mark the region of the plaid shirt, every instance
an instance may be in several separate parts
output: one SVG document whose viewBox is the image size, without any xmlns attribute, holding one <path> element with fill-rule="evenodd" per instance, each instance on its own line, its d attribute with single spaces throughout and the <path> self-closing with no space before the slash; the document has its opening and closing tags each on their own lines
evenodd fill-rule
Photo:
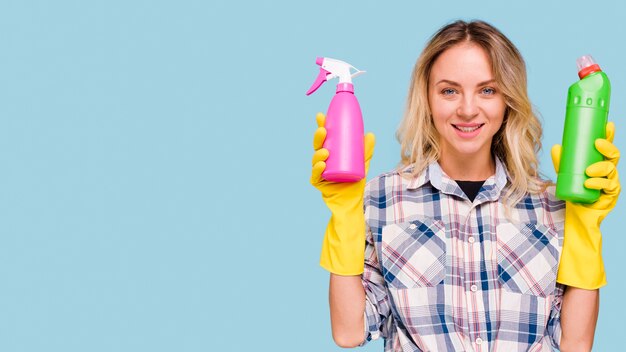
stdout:
<svg viewBox="0 0 626 352">
<path fill-rule="evenodd" d="M 560 311 L 564 286 L 555 282 L 563 238 L 564 202 L 555 198 L 553 185 L 542 193 L 525 197 L 507 216 L 501 195 L 507 186 L 508 175 L 501 161 L 496 159 L 496 174 L 486 180 L 474 201 L 470 202 L 458 185 L 443 172 L 438 163 L 432 163 L 418 178 L 404 179 L 397 170 L 379 176 L 367 183 L 365 194 L 365 216 L 368 227 L 364 270 L 362 282 L 366 292 L 365 342 L 382 336 L 385 340 L 385 351 L 503 351 L 551 351 L 561 342 Z"/>
</svg>

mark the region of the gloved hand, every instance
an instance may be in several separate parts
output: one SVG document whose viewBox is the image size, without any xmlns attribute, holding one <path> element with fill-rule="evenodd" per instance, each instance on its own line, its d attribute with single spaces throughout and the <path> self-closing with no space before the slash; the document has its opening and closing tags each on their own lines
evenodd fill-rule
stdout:
<svg viewBox="0 0 626 352">
<path fill-rule="evenodd" d="M 606 127 L 606 139 L 596 139 L 595 144 L 596 149 L 604 156 L 605 160 L 592 164 L 586 169 L 586 173 L 590 178 L 585 181 L 584 186 L 591 189 L 602 190 L 599 200 L 591 204 L 586 204 L 566 202 L 564 233 L 564 240 L 557 278 L 557 282 L 574 287 L 586 289 L 596 289 L 606 284 L 606 276 L 601 251 L 602 239 L 600 229 L 600 224 L 607 214 L 612 210 L 616 203 L 621 189 L 616 168 L 620 154 L 619 150 L 612 144 L 615 128 L 613 123 L 609 122 Z M 558 174 L 560 161 L 561 145 L 552 146 L 551 154 L 555 170 Z"/>
<path fill-rule="evenodd" d="M 311 184 L 321 192 L 324 201 L 331 212 L 331 217 L 327 227 L 320 257 L 320 265 L 330 272 L 341 275 L 361 275 L 364 270 L 365 233 L 366 229 L 363 207 L 363 198 L 366 179 L 355 182 L 330 182 L 323 179 L 322 174 L 326 166 L 325 160 L 329 157 L 329 151 L 322 147 L 327 132 L 324 127 L 325 115 L 319 112 L 316 117 L 318 128 L 315 133 L 313 143 L 315 151 L 312 161 L 312 167 Z M 366 176 L 369 167 L 369 163 L 372 157 L 375 143 L 375 136 L 371 133 L 367 133 L 364 138 L 365 170 Z"/>
</svg>

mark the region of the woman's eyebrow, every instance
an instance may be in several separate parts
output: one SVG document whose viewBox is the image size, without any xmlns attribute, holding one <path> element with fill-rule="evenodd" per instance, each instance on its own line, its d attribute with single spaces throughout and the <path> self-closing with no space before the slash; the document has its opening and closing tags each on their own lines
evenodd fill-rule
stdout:
<svg viewBox="0 0 626 352">
<path fill-rule="evenodd" d="M 445 83 L 454 86 L 460 86 L 460 84 L 454 81 L 449 80 L 445 79 L 443 79 L 439 81 L 434 85 L 437 85 L 441 83 Z M 480 86 L 492 83 L 495 83 L 495 79 L 491 79 L 484 81 L 477 84 L 477 86 Z"/>
</svg>

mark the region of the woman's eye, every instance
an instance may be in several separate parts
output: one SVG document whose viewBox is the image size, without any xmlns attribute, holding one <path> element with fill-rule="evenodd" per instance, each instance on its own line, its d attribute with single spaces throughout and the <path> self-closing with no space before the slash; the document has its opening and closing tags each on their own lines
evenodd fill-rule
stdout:
<svg viewBox="0 0 626 352">
<path fill-rule="evenodd" d="M 441 91 L 441 93 L 444 95 L 451 95 L 455 93 L 456 91 L 453 89 L 449 88 L 446 88 Z"/>
<path fill-rule="evenodd" d="M 490 87 L 487 87 L 482 89 L 482 93 L 487 95 L 491 95 L 495 94 L 495 89 Z"/>
</svg>

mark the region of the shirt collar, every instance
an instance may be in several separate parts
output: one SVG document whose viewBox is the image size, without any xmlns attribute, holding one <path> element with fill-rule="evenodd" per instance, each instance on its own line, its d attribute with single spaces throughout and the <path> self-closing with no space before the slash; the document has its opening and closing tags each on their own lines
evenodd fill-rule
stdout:
<svg viewBox="0 0 626 352">
<path fill-rule="evenodd" d="M 468 198 L 453 179 L 451 179 L 441 168 L 438 162 L 434 161 L 427 166 L 426 170 L 416 177 L 410 180 L 407 186 L 407 190 L 416 189 L 421 187 L 429 182 L 434 187 L 443 193 L 454 195 L 464 198 Z M 499 196 L 501 192 L 505 187 L 509 178 L 509 175 L 504 164 L 497 156 L 495 160 L 496 167 L 495 174 L 488 178 L 483 185 L 475 200 L 481 201 L 496 200 Z M 411 170 L 411 165 L 402 171 L 406 172 Z"/>
</svg>

